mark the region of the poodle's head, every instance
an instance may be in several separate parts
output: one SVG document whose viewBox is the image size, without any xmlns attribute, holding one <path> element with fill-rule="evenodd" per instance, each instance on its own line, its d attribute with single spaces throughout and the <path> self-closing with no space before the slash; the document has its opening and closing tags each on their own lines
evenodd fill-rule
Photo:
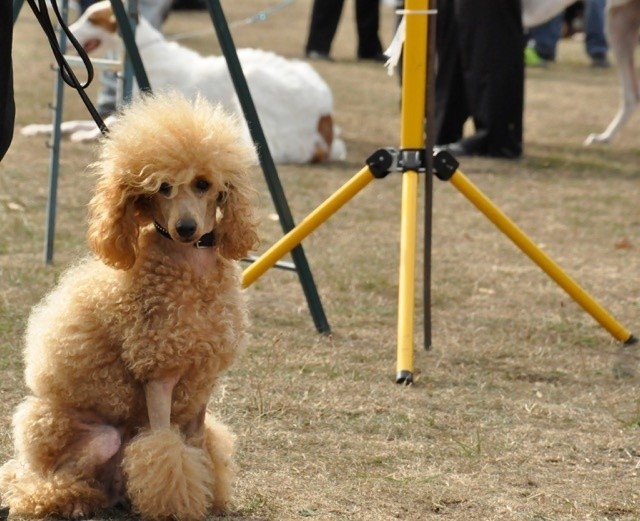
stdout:
<svg viewBox="0 0 640 521">
<path fill-rule="evenodd" d="M 256 221 L 253 216 L 250 199 L 253 192 L 248 184 L 248 174 L 256 159 L 255 150 L 244 141 L 238 120 L 199 97 L 193 103 L 175 92 L 156 96 L 146 96 L 128 105 L 102 141 L 99 159 L 93 166 L 99 177 L 95 194 L 90 203 L 88 239 L 92 250 L 107 264 L 120 269 L 129 269 L 134 265 L 139 249 L 138 239 L 140 228 L 154 223 L 159 232 L 180 243 L 191 246 L 213 231 L 218 252 L 228 259 L 238 259 L 246 255 L 257 243 Z"/>
</svg>

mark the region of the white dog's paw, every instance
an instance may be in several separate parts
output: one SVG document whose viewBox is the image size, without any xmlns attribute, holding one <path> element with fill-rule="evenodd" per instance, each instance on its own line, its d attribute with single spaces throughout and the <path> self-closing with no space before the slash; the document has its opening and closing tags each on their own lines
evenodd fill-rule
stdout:
<svg viewBox="0 0 640 521">
<path fill-rule="evenodd" d="M 20 131 L 22 135 L 27 136 L 47 135 L 51 135 L 52 131 L 52 124 L 31 124 L 24 127 Z"/>
<path fill-rule="evenodd" d="M 96 127 L 89 130 L 80 130 L 73 132 L 70 136 L 70 140 L 73 142 L 88 142 L 97 140 L 101 135 L 100 129 Z"/>
<path fill-rule="evenodd" d="M 599 134 L 591 133 L 584 142 L 584 146 L 589 146 L 593 144 L 609 144 L 610 138 L 604 134 Z"/>
<path fill-rule="evenodd" d="M 87 120 L 89 121 L 75 122 L 77 126 L 73 128 L 69 127 L 70 134 L 70 140 L 73 142 L 89 142 L 98 140 L 101 136 L 102 133 L 96 122 L 92 120 Z M 104 119 L 104 124 L 107 129 L 116 121 L 117 116 L 113 114 Z M 63 123 L 63 130 L 66 123 Z M 82 125 L 78 125 L 78 123 L 82 123 Z"/>
<path fill-rule="evenodd" d="M 330 155 L 330 159 L 337 161 L 342 161 L 346 160 L 347 156 L 347 150 L 345 142 L 339 138 L 334 138 L 331 146 Z"/>
</svg>

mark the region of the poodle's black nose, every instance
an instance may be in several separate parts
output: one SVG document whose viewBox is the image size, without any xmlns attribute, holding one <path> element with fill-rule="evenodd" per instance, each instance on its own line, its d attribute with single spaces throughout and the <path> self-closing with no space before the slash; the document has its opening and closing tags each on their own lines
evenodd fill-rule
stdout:
<svg viewBox="0 0 640 521">
<path fill-rule="evenodd" d="M 176 223 L 175 228 L 179 235 L 183 239 L 190 239 L 194 234 L 196 230 L 197 226 L 195 221 L 191 219 L 179 219 Z"/>
</svg>

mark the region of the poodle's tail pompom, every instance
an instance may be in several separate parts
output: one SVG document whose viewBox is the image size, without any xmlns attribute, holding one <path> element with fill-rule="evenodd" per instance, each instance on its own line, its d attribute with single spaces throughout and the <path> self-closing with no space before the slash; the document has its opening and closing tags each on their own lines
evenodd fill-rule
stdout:
<svg viewBox="0 0 640 521">
<path fill-rule="evenodd" d="M 127 483 L 127 490 L 134 510 L 144 517 L 152 519 L 164 519 L 169 517 L 182 521 L 199 521 L 205 516 L 212 504 L 212 492 L 214 488 L 214 477 L 210 459 L 204 450 L 186 445 L 178 432 L 171 430 L 145 432 L 133 440 L 126 448 L 122 465 Z"/>
</svg>

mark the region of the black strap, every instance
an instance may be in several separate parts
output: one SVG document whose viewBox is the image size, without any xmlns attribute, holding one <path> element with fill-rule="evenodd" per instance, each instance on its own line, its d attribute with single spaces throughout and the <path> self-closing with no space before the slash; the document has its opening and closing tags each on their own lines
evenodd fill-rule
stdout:
<svg viewBox="0 0 640 521">
<path fill-rule="evenodd" d="M 87 79 L 85 83 L 81 84 L 66 60 L 58 42 L 57 36 L 48 12 L 46 0 L 27 0 L 36 18 L 42 27 L 48 40 L 54 56 L 59 67 L 61 76 L 65 83 L 77 91 L 100 130 L 105 135 L 109 132 L 103 120 L 84 90 L 92 83 L 94 76 L 93 66 L 87 54 L 64 22 L 57 5 L 57 0 L 50 0 L 50 4 L 62 29 L 82 60 L 87 73 Z"/>
<path fill-rule="evenodd" d="M 12 64 L 12 46 L 13 18 L 12 14 L 13 8 L 11 1 L 0 2 L 0 162 L 11 144 L 14 130 L 15 110 L 15 105 L 13 87 Z"/>
</svg>

